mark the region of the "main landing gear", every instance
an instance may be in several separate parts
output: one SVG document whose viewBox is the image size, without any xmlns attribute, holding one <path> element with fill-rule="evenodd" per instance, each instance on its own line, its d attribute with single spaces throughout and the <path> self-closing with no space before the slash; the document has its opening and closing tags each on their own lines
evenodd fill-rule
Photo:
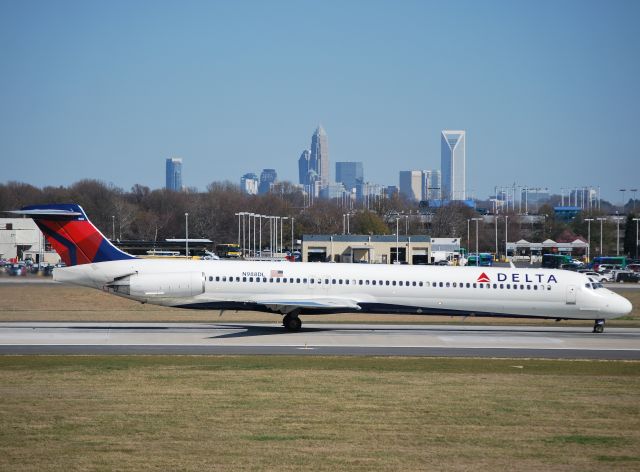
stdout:
<svg viewBox="0 0 640 472">
<path fill-rule="evenodd" d="M 299 331 L 302 325 L 302 321 L 300 320 L 298 311 L 294 311 L 285 315 L 283 319 L 283 325 L 287 331 Z"/>
<path fill-rule="evenodd" d="M 593 333 L 603 333 L 604 330 L 605 320 L 601 319 L 595 320 L 595 321 L 593 329 Z"/>
</svg>

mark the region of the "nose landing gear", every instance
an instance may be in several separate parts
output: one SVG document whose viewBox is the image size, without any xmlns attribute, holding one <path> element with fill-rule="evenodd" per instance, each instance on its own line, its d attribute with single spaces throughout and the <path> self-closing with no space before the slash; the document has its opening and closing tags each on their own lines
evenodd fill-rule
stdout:
<svg viewBox="0 0 640 472">
<path fill-rule="evenodd" d="M 603 333 L 604 330 L 605 320 L 601 319 L 595 320 L 595 321 L 593 329 L 593 333 Z"/>
</svg>

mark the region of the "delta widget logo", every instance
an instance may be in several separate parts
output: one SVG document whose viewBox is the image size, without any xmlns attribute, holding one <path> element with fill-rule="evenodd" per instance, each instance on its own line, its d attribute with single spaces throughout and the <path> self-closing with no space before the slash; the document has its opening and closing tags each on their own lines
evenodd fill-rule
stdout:
<svg viewBox="0 0 640 472">
<path fill-rule="evenodd" d="M 486 283 L 490 282 L 490 278 L 484 272 L 477 278 L 477 282 L 482 283 Z"/>
</svg>

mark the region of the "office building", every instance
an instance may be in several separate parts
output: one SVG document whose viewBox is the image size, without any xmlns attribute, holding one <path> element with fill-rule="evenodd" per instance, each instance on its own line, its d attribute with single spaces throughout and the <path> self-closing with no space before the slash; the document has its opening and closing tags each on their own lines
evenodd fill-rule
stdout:
<svg viewBox="0 0 640 472">
<path fill-rule="evenodd" d="M 182 191 L 182 158 L 167 158 L 166 161 L 166 189 L 174 191 Z"/>
<path fill-rule="evenodd" d="M 422 174 L 422 200 L 442 200 L 441 191 L 441 172 L 437 170 L 425 170 Z"/>
<path fill-rule="evenodd" d="M 442 198 L 448 200 L 466 200 L 466 195 L 465 143 L 466 132 L 463 130 L 443 130 L 441 134 L 441 168 Z"/>
<path fill-rule="evenodd" d="M 310 166 L 311 152 L 305 149 L 302 153 L 298 161 L 299 179 L 299 183 L 304 186 L 308 186 L 310 183 Z"/>
<path fill-rule="evenodd" d="M 350 191 L 358 186 L 358 184 L 363 182 L 363 162 L 336 162 L 336 182 L 343 184 L 346 190 Z"/>
<path fill-rule="evenodd" d="M 263 169 L 260 176 L 260 180 L 258 190 L 258 194 L 265 194 L 270 192 L 272 186 L 277 180 L 277 174 L 275 169 Z"/>
<path fill-rule="evenodd" d="M 318 126 L 312 137 L 311 148 L 310 153 L 309 168 L 316 172 L 320 181 L 320 186 L 324 187 L 328 185 L 330 180 L 328 141 L 327 135 L 322 126 Z"/>
<path fill-rule="evenodd" d="M 400 193 L 406 197 L 409 201 L 420 201 L 422 198 L 422 171 L 416 170 L 412 170 L 408 171 L 399 171 L 399 185 Z"/>
<path fill-rule="evenodd" d="M 254 173 L 247 173 L 242 176 L 240 185 L 242 193 L 251 195 L 255 195 L 258 193 L 259 181 L 258 176 Z"/>
</svg>

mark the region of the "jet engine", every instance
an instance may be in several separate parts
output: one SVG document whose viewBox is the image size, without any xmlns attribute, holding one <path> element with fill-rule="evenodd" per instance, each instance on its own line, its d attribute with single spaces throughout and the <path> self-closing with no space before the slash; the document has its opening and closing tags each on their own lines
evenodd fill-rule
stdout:
<svg viewBox="0 0 640 472">
<path fill-rule="evenodd" d="M 135 298 L 182 298 L 195 296 L 204 293 L 205 283 L 205 275 L 201 272 L 172 272 L 167 273 L 136 273 L 116 278 L 114 281 L 107 284 L 106 288 L 114 293 Z"/>
</svg>

